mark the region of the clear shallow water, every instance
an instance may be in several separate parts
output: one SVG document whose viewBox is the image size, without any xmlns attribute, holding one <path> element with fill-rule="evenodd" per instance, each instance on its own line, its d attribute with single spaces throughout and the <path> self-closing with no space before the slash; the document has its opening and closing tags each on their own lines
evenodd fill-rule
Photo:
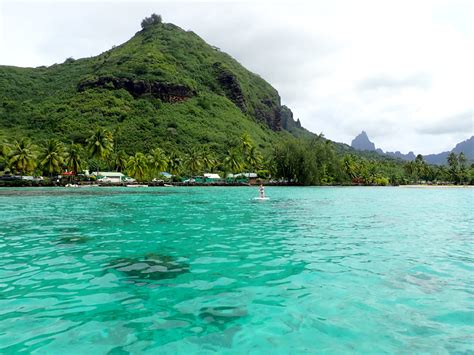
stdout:
<svg viewBox="0 0 474 355">
<path fill-rule="evenodd" d="M 442 353 L 472 353 L 474 348 L 473 211 L 474 189 L 332 188 L 268 188 L 269 201 L 257 202 L 250 200 L 258 194 L 255 188 L 184 188 L 0 189 L 0 353 L 76 354 L 169 353 L 295 353 L 312 352 L 335 353 L 431 352 Z"/>
</svg>

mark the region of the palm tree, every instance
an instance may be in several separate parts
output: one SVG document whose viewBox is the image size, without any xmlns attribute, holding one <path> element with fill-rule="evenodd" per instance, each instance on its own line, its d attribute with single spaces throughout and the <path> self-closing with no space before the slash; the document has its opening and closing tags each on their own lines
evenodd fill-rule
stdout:
<svg viewBox="0 0 474 355">
<path fill-rule="evenodd" d="M 264 169 L 268 170 L 270 177 L 274 176 L 276 175 L 277 165 L 276 167 L 276 162 L 274 154 L 268 152 L 264 158 Z"/>
<path fill-rule="evenodd" d="M 251 139 L 250 135 L 246 132 L 241 136 L 240 142 L 241 158 L 243 164 L 242 168 L 244 168 L 244 164 L 247 160 L 247 155 L 248 157 L 249 152 L 254 146 L 253 142 Z"/>
<path fill-rule="evenodd" d="M 168 158 L 165 154 L 163 150 L 159 148 L 152 149 L 148 157 L 149 163 L 153 174 L 157 175 L 167 170 L 168 164 Z"/>
<path fill-rule="evenodd" d="M 119 147 L 118 146 L 119 138 L 121 137 L 123 129 L 122 126 L 116 126 L 112 133 L 113 143 L 113 151 L 116 152 L 117 152 Z"/>
<path fill-rule="evenodd" d="M 245 162 L 246 162 L 248 167 L 253 170 L 259 167 L 263 159 L 262 155 L 260 153 L 255 146 L 251 146 L 248 150 L 247 153 Z"/>
<path fill-rule="evenodd" d="M 355 161 L 355 159 L 353 155 L 345 155 L 343 161 L 344 170 L 346 173 L 351 179 L 351 180 L 357 177 L 356 168 L 357 170 L 357 165 Z"/>
<path fill-rule="evenodd" d="M 404 169 L 407 175 L 410 177 L 411 181 L 413 181 L 417 182 L 418 180 L 418 169 L 416 164 L 415 161 L 409 161 L 404 164 Z"/>
<path fill-rule="evenodd" d="M 201 156 L 202 164 L 202 168 L 206 171 L 213 171 L 213 170 L 217 164 L 217 162 L 213 153 L 208 146 L 203 146 L 202 149 Z"/>
<path fill-rule="evenodd" d="M 55 173 L 60 173 L 65 159 L 65 153 L 63 144 L 58 140 L 53 138 L 48 140 L 42 151 L 40 161 L 40 165 L 45 173 L 46 173 L 51 177 Z"/>
<path fill-rule="evenodd" d="M 467 160 L 464 153 L 462 152 L 461 152 L 458 157 L 459 167 L 459 176 L 458 180 L 462 183 L 464 183 L 467 177 L 467 173 L 466 164 Z"/>
<path fill-rule="evenodd" d="M 435 171 L 436 179 L 439 180 L 444 181 L 449 180 L 449 173 L 448 169 L 444 166 L 438 166 Z"/>
<path fill-rule="evenodd" d="M 28 138 L 23 138 L 22 140 L 14 142 L 12 150 L 9 161 L 10 166 L 18 172 L 22 174 L 28 173 L 33 171 L 37 165 L 37 161 L 36 160 L 37 156 L 36 151 L 36 146 L 32 144 Z"/>
<path fill-rule="evenodd" d="M 456 183 L 458 180 L 459 171 L 458 166 L 459 161 L 457 156 L 456 153 L 452 152 L 448 155 L 447 159 L 449 167 L 449 172 L 451 179 L 451 181 Z"/>
<path fill-rule="evenodd" d="M 66 167 L 75 174 L 76 176 L 78 172 L 82 171 L 83 164 L 82 155 L 83 151 L 82 150 L 82 146 L 79 144 L 72 143 L 67 147 L 66 156 Z"/>
<path fill-rule="evenodd" d="M 88 150 L 91 157 L 96 159 L 99 161 L 103 161 L 109 156 L 113 149 L 113 137 L 111 132 L 106 130 L 102 128 L 98 128 L 87 141 L 88 145 Z M 99 172 L 99 166 L 97 166 L 97 176 Z"/>
<path fill-rule="evenodd" d="M 185 162 L 187 167 L 193 176 L 194 176 L 199 173 L 203 165 L 201 153 L 197 148 L 192 148 L 189 152 L 186 158 L 186 162 Z"/>
<path fill-rule="evenodd" d="M 9 159 L 11 152 L 11 145 L 6 141 L 2 141 L 4 142 L 0 143 L 0 165 L 3 166 L 4 169 L 8 167 L 9 165 Z"/>
<path fill-rule="evenodd" d="M 168 164 L 169 172 L 174 175 L 179 175 L 182 165 L 182 160 L 180 156 L 176 153 L 172 153 L 169 159 Z"/>
<path fill-rule="evenodd" d="M 370 161 L 367 166 L 367 167 L 364 172 L 363 177 L 365 181 L 366 184 L 374 184 L 379 174 L 377 168 L 377 163 L 373 161 Z"/>
<path fill-rule="evenodd" d="M 126 168 L 128 174 L 134 178 L 139 181 L 144 181 L 148 173 L 148 159 L 143 153 L 139 152 L 134 155 L 129 157 Z"/>
<path fill-rule="evenodd" d="M 416 171 L 418 177 L 424 180 L 427 180 L 429 175 L 430 170 L 429 167 L 424 160 L 423 156 L 419 153 L 416 157 L 414 162 Z"/>
<path fill-rule="evenodd" d="M 250 136 L 246 131 L 241 137 L 241 148 L 243 153 L 246 154 L 246 153 L 253 145 L 253 143 Z"/>
<path fill-rule="evenodd" d="M 243 167 L 239 152 L 235 149 L 232 149 L 228 151 L 228 155 L 225 157 L 224 161 L 224 165 L 228 171 L 229 171 L 234 174 L 242 171 Z"/>
<path fill-rule="evenodd" d="M 126 166 L 128 159 L 128 155 L 122 150 L 121 150 L 116 153 L 113 154 L 112 159 L 113 166 L 115 170 L 119 172 L 123 171 L 126 167 Z"/>
</svg>

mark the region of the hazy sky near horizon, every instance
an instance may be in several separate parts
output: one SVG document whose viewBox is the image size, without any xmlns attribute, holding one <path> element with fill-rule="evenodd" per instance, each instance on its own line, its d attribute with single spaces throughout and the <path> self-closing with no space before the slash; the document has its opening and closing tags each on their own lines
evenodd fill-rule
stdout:
<svg viewBox="0 0 474 355">
<path fill-rule="evenodd" d="M 260 75 L 279 91 L 283 104 L 289 106 L 305 127 L 316 133 L 322 132 L 332 140 L 348 143 L 364 129 L 376 146 L 386 150 L 414 151 L 421 154 L 436 153 L 450 149 L 457 143 L 473 135 L 473 23 L 473 4 L 471 0 L 353 1 L 144 1 L 41 1 L 0 0 L 0 65 L 37 66 L 63 62 L 68 57 L 78 58 L 94 56 L 131 38 L 140 28 L 140 20 L 154 12 L 162 15 L 164 22 L 171 22 L 185 29 L 194 31 L 209 43 L 230 54 L 250 70 Z"/>
</svg>

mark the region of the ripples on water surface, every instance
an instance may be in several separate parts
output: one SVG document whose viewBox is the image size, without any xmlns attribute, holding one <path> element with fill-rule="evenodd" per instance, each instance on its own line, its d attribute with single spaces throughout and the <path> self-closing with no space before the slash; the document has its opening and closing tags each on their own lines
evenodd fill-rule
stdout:
<svg viewBox="0 0 474 355">
<path fill-rule="evenodd" d="M 290 353 L 313 352 L 346 353 L 415 352 L 468 353 L 473 351 L 473 235 L 473 189 L 337 188 L 268 188 L 269 201 L 255 202 L 250 199 L 257 194 L 256 188 L 153 188 L 143 189 L 107 188 L 70 190 L 62 189 L 0 189 L 0 353 L 34 352 L 52 354 L 91 353 L 146 353 L 267 352 Z"/>
</svg>

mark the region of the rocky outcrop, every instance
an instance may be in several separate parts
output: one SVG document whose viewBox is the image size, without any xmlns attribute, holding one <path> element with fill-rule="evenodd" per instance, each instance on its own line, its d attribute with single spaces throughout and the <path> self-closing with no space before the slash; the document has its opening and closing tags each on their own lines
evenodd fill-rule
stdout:
<svg viewBox="0 0 474 355">
<path fill-rule="evenodd" d="M 286 106 L 282 105 L 280 109 L 281 123 L 281 128 L 289 131 L 294 128 L 301 128 L 301 124 L 298 118 L 295 122 L 292 111 Z"/>
<path fill-rule="evenodd" d="M 282 127 L 281 126 L 281 111 L 279 105 L 274 107 L 265 108 L 259 107 L 255 109 L 255 116 L 258 121 L 264 122 L 274 131 L 280 131 Z"/>
<path fill-rule="evenodd" d="M 228 99 L 232 101 L 241 111 L 255 117 L 258 121 L 266 123 L 272 130 L 277 131 L 284 129 L 289 131 L 293 128 L 301 128 L 301 124 L 299 120 L 294 120 L 292 111 L 287 107 L 280 104 L 280 98 L 275 89 L 274 95 L 269 95 L 256 102 L 249 100 L 250 103 L 247 102 L 238 78 L 233 72 L 220 62 L 215 62 L 213 66 L 219 86 L 222 91 Z"/>
<path fill-rule="evenodd" d="M 236 75 L 222 63 L 217 62 L 213 64 L 213 68 L 216 74 L 217 81 L 225 96 L 230 100 L 243 112 L 255 117 L 258 121 L 266 123 L 272 130 L 277 131 L 282 130 L 281 119 L 281 112 L 280 99 L 276 93 L 276 97 L 268 97 L 256 103 L 248 104 L 245 98 L 242 88 Z"/>
<path fill-rule="evenodd" d="M 139 80 L 109 76 L 99 76 L 101 77 L 90 78 L 83 80 L 78 84 L 77 89 L 79 91 L 83 91 L 90 88 L 103 88 L 112 90 L 125 89 L 136 98 L 147 94 L 155 96 L 165 102 L 171 102 L 171 103 L 183 101 L 196 95 L 196 92 L 188 87 L 183 85 L 165 83 L 157 81 Z"/>
<path fill-rule="evenodd" d="M 246 113 L 247 109 L 244 96 L 241 87 L 237 78 L 233 72 L 229 69 L 225 67 L 222 63 L 217 62 L 213 64 L 213 67 L 216 72 L 218 82 L 220 86 L 223 90 L 227 98 L 231 100 L 242 112 Z"/>
<path fill-rule="evenodd" d="M 370 141 L 365 131 L 362 131 L 359 135 L 355 137 L 350 146 L 357 150 L 366 151 L 376 151 L 375 144 Z"/>
</svg>

